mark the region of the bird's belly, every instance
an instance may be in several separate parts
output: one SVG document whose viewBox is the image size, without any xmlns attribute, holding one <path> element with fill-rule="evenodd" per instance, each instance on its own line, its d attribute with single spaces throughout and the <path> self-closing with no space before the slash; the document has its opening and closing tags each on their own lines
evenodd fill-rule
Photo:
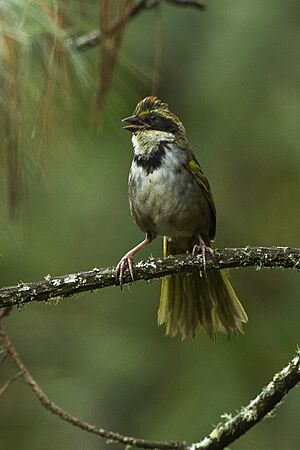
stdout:
<svg viewBox="0 0 300 450">
<path fill-rule="evenodd" d="M 201 191 L 196 183 L 188 172 L 183 168 L 178 168 L 171 172 L 161 167 L 152 173 L 145 175 L 144 171 L 138 167 L 132 167 L 131 175 L 129 181 L 129 195 L 132 215 L 140 228 L 146 232 L 150 231 L 156 234 L 173 238 L 180 237 L 190 237 L 196 233 L 199 226 L 199 220 L 201 217 Z"/>
</svg>

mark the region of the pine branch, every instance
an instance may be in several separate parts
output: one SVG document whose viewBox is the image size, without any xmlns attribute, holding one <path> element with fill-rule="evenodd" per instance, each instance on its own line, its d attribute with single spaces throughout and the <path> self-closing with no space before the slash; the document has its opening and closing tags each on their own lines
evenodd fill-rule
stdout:
<svg viewBox="0 0 300 450">
<path fill-rule="evenodd" d="M 229 417 L 224 423 L 220 423 L 209 435 L 200 441 L 191 445 L 181 442 L 169 441 L 161 442 L 153 441 L 122 435 L 112 431 L 97 427 L 81 420 L 69 413 L 65 411 L 47 397 L 24 364 L 5 331 L 0 326 L 0 340 L 1 344 L 19 371 L 16 376 L 22 376 L 25 381 L 39 401 L 47 410 L 56 415 L 61 419 L 83 430 L 98 436 L 104 438 L 110 442 L 116 442 L 138 448 L 149 449 L 172 450 L 219 450 L 223 449 L 236 440 L 274 410 L 275 407 L 279 405 L 283 398 L 300 380 L 300 355 L 298 351 L 295 357 L 278 373 L 274 376 L 272 380 L 247 406 L 242 408 L 238 414 L 233 418 Z"/>
<path fill-rule="evenodd" d="M 22 282 L 15 286 L 0 288 L 0 307 L 19 306 L 29 302 L 38 301 L 47 301 L 54 298 L 64 298 L 82 292 L 105 288 L 111 286 L 117 286 L 118 282 L 115 277 L 115 268 L 95 268 L 88 271 L 53 277 L 49 275 L 42 281 L 26 283 Z M 215 249 L 212 255 L 207 255 L 206 270 L 212 270 L 230 268 L 239 268 L 253 266 L 257 268 L 274 268 L 278 267 L 300 269 L 300 249 L 285 247 L 246 247 L 244 248 L 235 248 Z M 182 272 L 192 272 L 196 270 L 203 270 L 203 261 L 201 255 L 196 256 L 186 255 L 170 256 L 166 258 L 151 259 L 137 263 L 134 268 L 135 280 L 148 280 Z M 126 269 L 123 284 L 131 282 L 130 274 Z"/>
<path fill-rule="evenodd" d="M 103 41 L 103 37 L 99 31 L 93 31 L 85 35 L 78 37 L 72 41 L 72 46 L 75 50 L 80 51 L 100 45 Z M 140 12 L 148 10 L 153 9 L 158 6 L 161 0 L 139 0 L 133 7 L 127 19 L 132 19 L 137 16 Z M 202 9 L 206 8 L 203 0 L 167 0 L 167 2 L 176 6 L 193 6 Z M 105 35 L 113 35 L 122 25 L 122 18 L 121 21 L 117 21 Z"/>
<path fill-rule="evenodd" d="M 80 51 L 95 47 L 101 44 L 103 40 L 103 36 L 100 32 L 95 30 L 85 35 L 77 37 L 76 39 L 72 40 L 71 44 L 74 50 Z M 132 19 L 138 15 L 141 11 L 155 8 L 158 4 L 160 0 L 155 0 L 149 3 L 147 0 L 139 0 L 133 7 L 127 19 Z M 117 21 L 106 33 L 106 37 L 109 35 L 113 35 L 120 27 L 122 24 L 122 18 L 121 21 Z"/>
</svg>

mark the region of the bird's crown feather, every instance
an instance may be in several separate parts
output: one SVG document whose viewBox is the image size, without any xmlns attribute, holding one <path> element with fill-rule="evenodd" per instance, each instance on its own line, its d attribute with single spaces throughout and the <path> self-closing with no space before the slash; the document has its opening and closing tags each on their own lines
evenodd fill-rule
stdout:
<svg viewBox="0 0 300 450">
<path fill-rule="evenodd" d="M 152 96 L 148 96 L 139 102 L 136 107 L 134 111 L 134 115 L 141 116 L 147 114 L 156 110 L 164 110 L 169 111 L 169 109 L 168 104 L 161 101 L 158 97 Z"/>
</svg>

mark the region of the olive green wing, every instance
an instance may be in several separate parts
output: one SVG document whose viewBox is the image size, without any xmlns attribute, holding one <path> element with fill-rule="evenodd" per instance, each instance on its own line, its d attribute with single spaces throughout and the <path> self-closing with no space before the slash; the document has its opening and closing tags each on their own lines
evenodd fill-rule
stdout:
<svg viewBox="0 0 300 450">
<path fill-rule="evenodd" d="M 200 187 L 208 202 L 211 210 L 212 216 L 212 223 L 209 232 L 209 237 L 213 240 L 215 236 L 216 230 L 216 209 L 212 194 L 208 180 L 205 175 L 204 175 L 200 166 L 192 152 L 190 152 L 189 159 L 187 165 L 188 165 L 188 169 L 199 186 Z"/>
</svg>

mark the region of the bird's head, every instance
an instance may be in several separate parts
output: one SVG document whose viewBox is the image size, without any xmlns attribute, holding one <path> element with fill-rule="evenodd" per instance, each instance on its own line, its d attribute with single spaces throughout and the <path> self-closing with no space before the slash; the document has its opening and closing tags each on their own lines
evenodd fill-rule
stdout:
<svg viewBox="0 0 300 450">
<path fill-rule="evenodd" d="M 137 105 L 132 116 L 124 118 L 123 122 L 127 124 L 123 127 L 133 133 L 145 131 L 154 130 L 173 134 L 177 137 L 181 136 L 181 137 L 185 136 L 185 130 L 183 125 L 177 116 L 170 111 L 168 105 L 156 97 L 152 96 L 149 96 L 140 101 Z"/>
</svg>

